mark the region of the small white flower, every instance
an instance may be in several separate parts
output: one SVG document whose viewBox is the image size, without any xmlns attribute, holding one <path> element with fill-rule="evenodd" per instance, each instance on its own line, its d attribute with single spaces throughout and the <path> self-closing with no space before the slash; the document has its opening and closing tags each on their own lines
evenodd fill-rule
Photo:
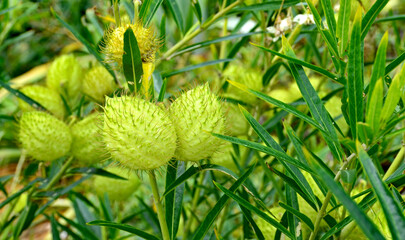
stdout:
<svg viewBox="0 0 405 240">
<path fill-rule="evenodd" d="M 312 14 L 299 14 L 294 17 L 293 22 L 297 23 L 301 25 L 309 25 L 314 24 L 314 18 Z"/>
<path fill-rule="evenodd" d="M 293 25 L 293 22 L 291 18 L 289 17 L 286 18 L 280 21 L 276 21 L 276 22 L 274 25 L 267 28 L 267 32 L 273 34 L 274 36 L 272 39 L 273 42 L 276 42 L 283 34 L 292 29 Z"/>
</svg>

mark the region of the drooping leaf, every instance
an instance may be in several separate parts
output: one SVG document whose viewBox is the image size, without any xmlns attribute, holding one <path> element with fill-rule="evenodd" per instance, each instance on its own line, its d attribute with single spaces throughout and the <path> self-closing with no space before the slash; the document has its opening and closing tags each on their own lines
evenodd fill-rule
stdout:
<svg viewBox="0 0 405 240">
<path fill-rule="evenodd" d="M 127 232 L 131 233 L 137 236 L 141 237 L 145 239 L 155 240 L 159 240 L 160 239 L 155 236 L 138 229 L 131 226 L 132 225 L 118 223 L 107 221 L 99 220 L 95 220 L 97 221 L 93 221 L 86 224 L 90 225 L 94 225 L 103 226 L 114 228 Z"/>
</svg>

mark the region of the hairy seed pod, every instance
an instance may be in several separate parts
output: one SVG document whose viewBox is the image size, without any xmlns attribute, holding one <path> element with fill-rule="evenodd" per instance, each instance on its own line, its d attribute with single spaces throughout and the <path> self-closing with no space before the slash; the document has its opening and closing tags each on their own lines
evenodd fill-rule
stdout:
<svg viewBox="0 0 405 240">
<path fill-rule="evenodd" d="M 102 50 L 106 57 L 105 60 L 108 63 L 117 63 L 119 67 L 122 66 L 122 57 L 124 53 L 124 34 L 127 29 L 130 28 L 132 29 L 137 40 L 138 46 L 141 54 L 141 58 L 143 62 L 154 62 L 156 53 L 162 44 L 162 41 L 157 36 L 155 32 L 152 27 L 146 28 L 143 27 L 142 22 L 138 22 L 134 24 L 125 24 L 119 27 L 111 29 L 107 32 L 104 38 L 104 45 Z"/>
<path fill-rule="evenodd" d="M 50 112 L 60 119 L 63 119 L 65 115 L 65 107 L 63 102 L 60 96 L 56 91 L 42 86 L 37 85 L 27 86 L 19 90 L 26 95 L 40 104 Z M 35 111 L 37 110 L 24 101 L 18 98 L 20 109 L 24 112 Z"/>
<path fill-rule="evenodd" d="M 127 179 L 128 180 L 119 179 L 115 179 L 107 177 L 101 176 L 95 176 L 93 182 L 94 188 L 96 192 L 99 196 L 104 196 L 105 192 L 107 194 L 110 200 L 118 201 L 127 199 L 137 190 L 141 183 L 138 177 L 135 173 L 128 169 L 121 167 L 114 166 L 104 169 L 107 171 L 114 174 Z"/>
<path fill-rule="evenodd" d="M 78 94 L 80 93 L 81 85 L 83 74 L 82 69 L 76 59 L 74 55 L 71 54 L 67 55 L 63 55 L 55 59 L 51 65 L 48 71 L 46 83 L 49 88 L 53 89 L 66 98 L 71 102 L 77 100 Z"/>
<path fill-rule="evenodd" d="M 167 163 L 174 155 L 176 147 L 176 135 L 174 127 L 169 117 L 165 111 L 156 105 L 137 97 L 123 96 L 121 97 L 107 98 L 104 110 L 103 139 L 106 148 L 114 159 L 130 169 L 137 170 L 149 170 L 157 168 Z"/>
<path fill-rule="evenodd" d="M 114 79 L 108 71 L 102 66 L 95 66 L 85 73 L 82 88 L 82 92 L 96 101 L 100 103 L 104 103 L 105 97 L 113 93 L 116 87 Z"/>
<path fill-rule="evenodd" d="M 101 135 L 99 131 L 102 124 L 103 116 L 100 114 L 97 113 L 90 115 L 85 118 L 71 127 L 71 131 L 73 139 L 71 150 L 72 155 L 79 161 L 85 165 L 89 165 L 97 163 L 105 159 L 107 154 L 103 146 Z"/>
<path fill-rule="evenodd" d="M 53 116 L 43 112 L 35 111 L 37 112 L 27 112 L 23 114 L 20 120 L 19 139 L 23 148 L 27 151 L 27 154 L 38 160 L 47 161 L 52 161 L 65 155 L 69 152 L 72 140 L 72 138 L 69 127 L 63 122 Z"/>
<path fill-rule="evenodd" d="M 210 90 L 208 84 L 204 84 L 184 93 L 174 101 L 169 110 L 170 111 L 170 115 L 175 126 L 178 139 L 178 147 L 176 151 L 176 156 L 178 160 L 189 161 L 197 161 L 211 157 L 214 152 L 217 151 L 222 142 L 222 140 L 210 134 L 210 132 L 223 134 L 225 127 L 225 120 L 221 104 L 216 95 L 213 94 Z"/>
<path fill-rule="evenodd" d="M 241 69 L 241 67 L 236 65 L 232 65 L 224 72 L 224 76 L 226 79 L 234 81 L 244 85 L 251 89 L 258 91 L 261 91 L 262 87 L 262 78 L 259 71 L 251 69 Z M 246 92 L 236 87 L 231 84 L 229 84 L 227 91 L 223 95 L 223 96 L 251 104 L 254 104 L 257 98 L 253 95 Z"/>
<path fill-rule="evenodd" d="M 244 116 L 241 112 L 238 106 L 238 105 L 231 103 L 227 102 L 223 102 L 223 108 L 225 113 L 226 123 L 226 129 L 228 134 L 234 136 L 243 135 L 247 134 L 250 125 Z"/>
</svg>

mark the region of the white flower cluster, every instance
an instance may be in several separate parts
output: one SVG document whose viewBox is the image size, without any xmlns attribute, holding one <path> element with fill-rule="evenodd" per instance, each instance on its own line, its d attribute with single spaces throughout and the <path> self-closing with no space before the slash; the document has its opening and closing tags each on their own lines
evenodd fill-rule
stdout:
<svg viewBox="0 0 405 240">
<path fill-rule="evenodd" d="M 283 19 L 280 21 L 276 21 L 276 23 L 272 26 L 267 28 L 268 33 L 270 33 L 274 35 L 273 39 L 272 37 L 273 42 L 276 42 L 283 34 L 292 29 L 295 24 L 304 25 L 309 25 L 314 24 L 314 19 L 312 14 L 298 14 L 292 19 L 291 17 L 287 17 Z"/>
</svg>

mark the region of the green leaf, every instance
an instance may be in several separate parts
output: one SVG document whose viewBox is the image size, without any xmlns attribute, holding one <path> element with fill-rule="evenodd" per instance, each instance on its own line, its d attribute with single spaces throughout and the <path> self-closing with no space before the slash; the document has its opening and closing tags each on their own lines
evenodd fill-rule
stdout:
<svg viewBox="0 0 405 240">
<path fill-rule="evenodd" d="M 336 21 L 332 4 L 330 0 L 320 0 L 326 20 L 328 27 L 333 37 L 334 35 L 335 37 L 336 29 Z"/>
<path fill-rule="evenodd" d="M 393 113 L 400 99 L 402 94 L 402 90 L 405 85 L 405 67 L 404 65 L 399 73 L 397 73 L 389 87 L 388 91 L 381 114 L 381 125 L 384 126 L 384 125 L 391 116 Z"/>
<path fill-rule="evenodd" d="M 208 61 L 200 64 L 192 65 L 185 67 L 181 69 L 166 73 L 162 73 L 162 78 L 167 78 L 181 73 L 186 72 L 199 68 L 207 66 L 214 65 L 219 63 L 228 62 L 233 60 L 235 59 L 220 59 L 218 60 Z"/>
<path fill-rule="evenodd" d="M 193 2 L 192 0 L 193 9 L 195 14 L 197 18 L 200 23 L 202 22 L 202 12 L 201 7 L 198 1 L 199 0 L 194 0 Z"/>
<path fill-rule="evenodd" d="M 97 240 L 98 238 L 94 233 L 84 226 L 75 222 L 68 218 L 62 215 L 61 213 L 57 212 L 58 215 L 63 219 L 70 225 L 76 229 L 81 233 L 83 238 L 88 239 Z"/>
<path fill-rule="evenodd" d="M 132 28 L 128 28 L 124 34 L 124 52 L 122 60 L 123 62 L 123 70 L 125 78 L 128 84 L 129 89 L 133 92 L 137 92 L 140 91 L 142 85 L 140 81 L 143 74 L 143 71 L 141 55 L 136 38 L 133 32 Z M 134 85 L 136 86 L 134 89 Z"/>
<path fill-rule="evenodd" d="M 165 198 L 165 212 L 166 220 L 168 227 L 169 233 L 173 240 L 173 224 L 174 218 L 173 220 L 174 214 L 174 207 L 175 195 L 175 191 L 172 191 L 166 195 Z M 178 161 L 172 160 L 167 166 L 166 176 L 165 185 L 166 190 L 171 183 L 176 180 Z"/>
<path fill-rule="evenodd" d="M 231 12 L 250 11 L 256 12 L 261 11 L 270 11 L 279 10 L 280 8 L 281 7 L 286 8 L 294 5 L 300 3 L 300 1 L 298 0 L 286 0 L 282 1 L 278 0 L 279 1 L 262 2 L 264 3 L 253 4 L 246 6 L 238 7 L 231 11 Z"/>
<path fill-rule="evenodd" d="M 180 9 L 177 0 L 168 0 L 164 2 L 166 2 L 172 14 L 177 26 L 182 34 L 184 34 L 185 29 L 184 28 L 184 22 L 181 10 Z"/>
<path fill-rule="evenodd" d="M 32 188 L 35 183 L 40 181 L 43 179 L 39 179 L 39 178 L 32 181 L 26 185 L 21 189 L 7 198 L 7 199 L 0 203 L 0 209 L 2 208 L 9 203 L 20 196 L 22 194 L 27 191 L 31 188 Z"/>
<path fill-rule="evenodd" d="M 405 239 L 405 218 L 400 207 L 398 203 L 394 198 L 392 194 L 382 180 L 377 170 L 374 165 L 373 161 L 363 149 L 359 142 L 357 143 L 357 147 L 359 159 L 367 176 L 380 203 L 382 208 L 389 227 L 390 231 L 392 235 L 393 239 Z"/>
<path fill-rule="evenodd" d="M 53 215 L 51 215 L 50 218 L 51 227 L 52 237 L 53 240 L 60 240 L 60 234 L 57 227 L 57 221 L 55 219 Z"/>
<path fill-rule="evenodd" d="M 314 230 L 314 226 L 310 218 L 307 217 L 307 216 L 293 208 L 287 205 L 282 202 L 279 202 L 279 206 L 280 206 L 286 210 L 291 213 L 299 219 L 309 227 L 312 231 Z"/>
<path fill-rule="evenodd" d="M 51 12 L 61 24 L 71 32 L 87 49 L 89 52 L 91 54 L 96 58 L 101 65 L 103 65 L 114 78 L 116 81 L 116 77 L 113 71 L 104 61 L 100 54 L 93 45 L 89 42 L 77 31 L 71 26 L 62 19 L 60 17 L 51 7 Z"/>
<path fill-rule="evenodd" d="M 377 80 L 381 78 L 384 79 L 385 73 L 386 55 L 387 51 L 388 39 L 388 32 L 386 32 L 380 42 L 376 56 L 374 63 L 371 77 L 370 82 L 368 86 L 368 92 L 372 94 L 372 92 L 377 81 Z M 369 110 L 370 106 L 369 101 L 367 104 L 367 111 Z"/>
<path fill-rule="evenodd" d="M 256 32 L 251 32 L 240 34 L 232 34 L 227 36 L 221 37 L 211 40 L 199 42 L 188 46 L 183 48 L 176 52 L 172 55 L 168 57 L 169 59 L 179 55 L 183 54 L 187 52 L 193 51 L 204 47 L 209 46 L 212 44 L 219 43 L 221 42 L 235 39 L 249 36 L 257 34 L 263 34 L 263 31 L 260 31 Z"/>
<path fill-rule="evenodd" d="M 163 102 L 163 101 L 165 97 L 166 90 L 168 81 L 166 77 L 163 81 L 162 87 L 161 88 L 159 92 L 159 95 L 157 101 L 159 102 Z"/>
<path fill-rule="evenodd" d="M 396 15 L 380 18 L 374 21 L 374 24 L 377 23 L 389 21 L 404 20 L 405 20 L 405 14 L 401 15 Z"/>
<path fill-rule="evenodd" d="M 14 239 L 19 239 L 19 237 L 23 231 L 29 227 L 33 221 L 36 215 L 35 216 L 36 211 L 38 208 L 38 204 L 34 202 L 28 202 L 28 205 L 26 206 L 18 219 L 18 221 L 14 229 L 13 236 L 14 234 Z"/>
<path fill-rule="evenodd" d="M 318 122 L 322 128 L 327 134 L 321 132 L 332 153 L 334 157 L 340 161 L 343 159 L 343 152 L 339 143 L 336 132 L 334 128 L 331 120 L 328 113 L 323 104 L 316 91 L 311 84 L 302 67 L 301 66 L 291 62 L 289 62 L 290 69 L 293 76 L 296 81 L 302 95 L 304 99 L 308 106 L 312 116 Z M 294 53 L 286 38 L 283 36 L 283 50 L 286 55 L 293 57 L 295 57 Z"/>
<path fill-rule="evenodd" d="M 285 153 L 266 146 L 261 145 L 261 144 L 241 139 L 214 133 L 212 133 L 212 135 L 235 144 L 241 145 L 250 148 L 266 153 L 277 158 L 278 160 L 287 162 L 301 169 L 313 174 L 314 173 L 312 169 L 305 164 L 304 164 L 297 160 L 289 156 Z"/>
<path fill-rule="evenodd" d="M 396 58 L 389 64 L 386 66 L 385 71 L 386 76 L 389 73 L 398 66 L 405 60 L 405 52 L 404 52 Z"/>
<path fill-rule="evenodd" d="M 14 95 L 22 100 L 27 103 L 34 108 L 41 111 L 46 111 L 48 110 L 41 105 L 41 104 L 27 96 L 18 90 L 14 89 L 13 88 L 9 86 L 9 84 L 3 81 L 5 79 L 0 79 L 0 86 L 1 86 Z"/>
<path fill-rule="evenodd" d="M 345 207 L 353 218 L 357 223 L 360 228 L 369 239 L 378 240 L 384 240 L 385 238 L 371 220 L 367 216 L 361 208 L 357 205 L 355 201 L 350 198 L 340 184 L 336 183 L 332 177 L 322 168 L 314 163 L 314 167 L 318 174 L 318 175 L 322 180 L 329 188 L 329 189 L 338 199 Z"/>
<path fill-rule="evenodd" d="M 272 225 L 276 228 L 278 229 L 288 237 L 293 239 L 293 235 L 283 226 L 274 219 L 269 216 L 265 213 L 256 207 L 254 206 L 244 199 L 236 195 L 229 190 L 219 184 L 215 182 L 213 183 L 223 192 L 228 196 L 235 200 L 237 203 L 256 214 L 267 222 Z"/>
<path fill-rule="evenodd" d="M 368 107 L 366 113 L 366 121 L 371 128 L 375 136 L 377 132 L 378 132 L 380 124 L 380 120 L 383 102 L 383 81 L 381 77 L 376 83 L 374 87 L 372 92 L 370 92 L 370 97 L 368 103 Z"/>
<path fill-rule="evenodd" d="M 325 27 L 323 26 L 322 19 L 315 7 L 315 6 L 312 1 L 313 0 L 306 0 L 307 4 L 313 15 L 314 16 L 314 20 L 318 29 L 322 36 L 332 56 L 332 58 L 337 59 L 340 57 L 338 52 L 337 43 L 335 37 L 331 33 L 329 30 L 325 30 Z M 334 66 L 338 69 L 339 69 L 338 66 Z"/>
<path fill-rule="evenodd" d="M 155 236 L 150 234 L 126 224 L 117 223 L 113 222 L 100 220 L 95 220 L 97 221 L 93 221 L 86 224 L 91 225 L 93 225 L 104 226 L 121 230 L 131 233 L 137 236 L 141 237 L 145 239 L 155 240 L 159 240 L 160 239 Z"/>
<path fill-rule="evenodd" d="M 128 180 L 125 178 L 120 176 L 109 172 L 100 168 L 86 167 L 82 167 L 84 168 L 75 168 L 71 169 L 66 173 L 76 174 L 81 173 L 86 174 L 97 175 L 115 179 L 126 180 Z"/>
<path fill-rule="evenodd" d="M 154 16 L 157 11 L 157 10 L 163 2 L 163 0 L 157 0 L 153 2 L 152 8 L 153 9 L 149 10 L 149 14 L 148 14 L 144 23 L 144 26 L 148 27 L 150 23 Z"/>
<path fill-rule="evenodd" d="M 151 5 L 153 1 L 154 0 L 144 0 L 141 5 L 141 7 L 139 13 L 139 19 L 141 19 L 144 23 L 145 25 L 145 21 L 144 21 L 147 16 L 147 13 L 149 13 Z"/>
<path fill-rule="evenodd" d="M 317 72 L 327 77 L 344 85 L 346 83 L 344 82 L 334 74 L 329 71 L 324 69 L 317 66 L 301 60 L 291 56 L 285 55 L 276 51 L 251 43 L 252 45 L 257 47 L 261 49 L 271 53 L 275 55 L 288 60 L 291 62 L 301 65 Z"/>
<path fill-rule="evenodd" d="M 361 26 L 361 40 L 365 40 L 364 39 L 368 32 L 370 28 L 377 16 L 389 1 L 390 0 L 377 0 L 368 11 L 363 18 Z"/>
<path fill-rule="evenodd" d="M 193 166 L 187 169 L 187 171 L 180 176 L 173 182 L 168 186 L 162 196 L 162 198 L 164 197 L 182 183 L 190 178 L 196 174 L 200 172 L 205 171 L 213 170 L 221 172 L 235 179 L 237 179 L 237 178 L 236 174 L 224 167 L 212 164 L 205 164 L 197 167 Z"/>
<path fill-rule="evenodd" d="M 229 198 L 230 197 L 224 194 L 218 201 L 211 209 L 201 223 L 195 232 L 193 239 L 203 239 L 222 210 L 225 206 Z M 255 164 L 249 167 L 249 168 L 229 189 L 229 191 L 234 192 L 238 189 L 249 176 L 253 171 L 255 168 Z"/>
<path fill-rule="evenodd" d="M 246 111 L 240 104 L 239 107 L 241 109 L 242 113 L 245 117 L 254 130 L 260 138 L 267 146 L 272 148 L 285 154 L 286 154 L 282 148 L 260 124 L 260 123 L 255 120 L 251 114 Z M 316 203 L 315 195 L 313 193 L 310 186 L 307 181 L 303 175 L 299 170 L 299 169 L 292 165 L 284 162 L 285 161 L 280 161 L 282 165 L 283 165 L 294 180 L 300 188 L 303 193 L 309 198 L 312 203 Z M 307 165 L 307 161 L 300 161 L 304 164 Z"/>
<path fill-rule="evenodd" d="M 362 56 L 361 57 L 362 50 L 361 52 L 362 41 L 360 37 L 361 15 L 361 9 L 359 9 L 356 14 L 353 27 L 352 29 L 351 38 L 349 46 L 348 73 L 348 81 L 346 90 L 348 94 L 348 105 L 349 111 L 350 127 L 353 138 L 357 138 L 357 122 L 363 121 L 363 84 L 364 86 L 363 77 L 363 67 L 361 62 Z"/>
<path fill-rule="evenodd" d="M 351 0 L 340 0 L 340 5 L 338 19 L 337 30 L 336 35 L 339 40 L 339 53 L 343 56 L 347 47 L 348 42 L 349 38 L 349 27 L 351 11 Z"/>
</svg>

